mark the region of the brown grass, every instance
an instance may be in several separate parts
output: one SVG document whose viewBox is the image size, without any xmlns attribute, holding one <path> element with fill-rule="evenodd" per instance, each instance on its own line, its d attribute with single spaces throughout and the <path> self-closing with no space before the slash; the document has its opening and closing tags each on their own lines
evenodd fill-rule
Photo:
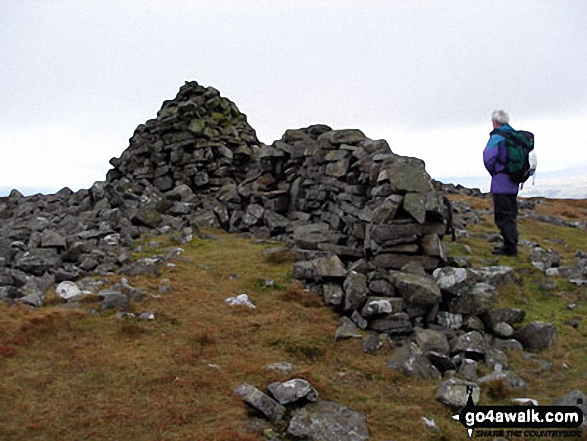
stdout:
<svg viewBox="0 0 587 441">
<path fill-rule="evenodd" d="M 145 296 L 144 302 L 131 305 L 131 312 L 155 311 L 155 321 L 116 317 L 112 310 L 90 315 L 85 309 L 96 305 L 82 305 L 80 310 L 68 310 L 57 304 L 36 310 L 0 305 L 0 439 L 198 440 L 237 441 L 261 440 L 263 436 L 243 430 L 249 420 L 247 408 L 231 392 L 244 381 L 263 389 L 271 382 L 301 376 L 312 383 L 323 399 L 337 401 L 366 415 L 373 440 L 466 440 L 463 428 L 450 418 L 453 412 L 434 400 L 437 382 L 409 378 L 385 367 L 392 349 L 386 346 L 374 355 L 364 356 L 358 340 L 333 341 L 339 318 L 330 308 L 320 307 L 320 297 L 290 282 L 290 263 L 268 262 L 263 252 L 265 246 L 217 232 L 212 238 L 184 247 L 191 262 L 177 261 L 177 266 L 163 271 L 174 291 L 162 294 L 156 289 L 160 281 L 149 278 L 134 278 L 129 283 L 160 297 Z M 539 356 L 553 363 L 553 370 L 546 373 L 538 359 L 527 360 L 515 353 L 509 357 L 514 370 L 529 383 L 528 396 L 539 399 L 541 404 L 550 404 L 550 400 L 584 384 L 586 328 L 561 327 L 559 341 Z M 544 301 L 546 307 L 533 309 L 532 317 L 553 313 L 557 322 L 577 313 L 533 290 L 535 273 L 529 273 L 523 284 L 500 289 L 500 301 L 509 304 L 527 299 L 529 309 Z M 294 362 L 294 373 L 285 379 L 265 369 L 267 365 L 280 361 Z M 224 299 L 247 292 L 257 309 L 226 306 Z M 434 418 L 442 433 L 429 434 L 420 417 Z M 258 280 L 275 279 L 276 286 L 269 289 L 259 286 Z M 484 254 L 486 245 L 471 238 L 470 246 Z M 509 399 L 496 393 L 489 403 Z"/>
<path fill-rule="evenodd" d="M 282 299 L 287 302 L 295 302 L 305 307 L 310 308 L 315 308 L 324 306 L 324 303 L 318 294 L 314 292 L 306 290 L 298 283 L 295 283 L 288 286 L 284 294 L 282 295 Z"/>
</svg>

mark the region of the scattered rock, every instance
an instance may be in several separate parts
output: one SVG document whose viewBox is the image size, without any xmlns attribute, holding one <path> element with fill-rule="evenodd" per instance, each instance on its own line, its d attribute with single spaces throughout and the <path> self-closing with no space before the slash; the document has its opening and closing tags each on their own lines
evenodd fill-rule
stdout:
<svg viewBox="0 0 587 441">
<path fill-rule="evenodd" d="M 473 401 L 476 405 L 479 401 L 480 397 L 480 389 L 478 385 L 468 381 L 452 378 L 441 383 L 436 391 L 435 398 L 438 401 L 454 409 L 462 409 L 466 405 L 470 392 Z"/>
<path fill-rule="evenodd" d="M 262 413 L 267 419 L 274 421 L 282 420 L 286 410 L 285 407 L 280 404 L 276 401 L 253 386 L 245 383 L 239 386 L 234 390 L 234 394 L 254 408 Z"/>
<path fill-rule="evenodd" d="M 297 378 L 281 383 L 272 383 L 267 387 L 273 396 L 280 404 L 284 405 L 296 402 L 299 400 L 304 399 L 311 402 L 317 401 L 318 397 L 317 391 L 305 380 Z"/>
<path fill-rule="evenodd" d="M 481 385 L 487 383 L 501 382 L 509 391 L 523 391 L 527 390 L 527 383 L 520 377 L 512 371 L 502 371 L 500 372 L 495 372 L 478 379 L 477 382 Z"/>
<path fill-rule="evenodd" d="M 364 415 L 360 413 L 349 410 L 346 406 L 336 403 L 328 401 L 317 401 L 319 402 L 309 404 L 295 413 L 288 427 L 287 433 L 292 436 L 307 439 L 313 441 L 363 441 L 369 438 L 368 427 Z"/>
<path fill-rule="evenodd" d="M 230 306 L 245 306 L 249 308 L 254 309 L 257 307 L 252 303 L 247 294 L 239 294 L 238 296 L 234 297 L 227 298 L 224 302 Z"/>
<path fill-rule="evenodd" d="M 380 339 L 378 335 L 374 334 L 369 334 L 362 339 L 362 348 L 364 353 L 368 354 L 372 354 L 376 352 L 381 348 L 383 344 Z"/>
<path fill-rule="evenodd" d="M 286 376 L 286 375 L 290 375 L 293 371 L 293 364 L 288 362 L 276 362 L 278 363 L 274 363 L 267 366 L 267 370 Z"/>
<path fill-rule="evenodd" d="M 82 293 L 79 287 L 74 282 L 68 281 L 64 281 L 59 284 L 56 288 L 56 294 L 63 299 L 68 300 L 80 296 Z"/>
<path fill-rule="evenodd" d="M 343 316 L 340 320 L 340 324 L 336 331 L 335 338 L 336 341 L 352 338 L 362 338 L 363 336 L 359 331 L 356 325 L 352 320 L 347 317 Z"/>
</svg>

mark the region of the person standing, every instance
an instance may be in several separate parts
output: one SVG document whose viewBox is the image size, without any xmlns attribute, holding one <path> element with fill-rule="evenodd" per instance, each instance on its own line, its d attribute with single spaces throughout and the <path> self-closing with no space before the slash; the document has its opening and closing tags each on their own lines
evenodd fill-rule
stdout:
<svg viewBox="0 0 587 441">
<path fill-rule="evenodd" d="M 517 224 L 517 196 L 519 189 L 519 184 L 512 181 L 506 171 L 507 153 L 506 139 L 502 135 L 492 132 L 483 153 L 484 164 L 491 177 L 490 192 L 493 198 L 494 206 L 494 220 L 503 238 L 503 245 L 493 249 L 493 255 L 517 256 L 518 235 Z M 493 128 L 503 132 L 513 132 L 514 130 L 509 123 L 509 116 L 504 110 L 496 110 L 491 114 Z"/>
</svg>

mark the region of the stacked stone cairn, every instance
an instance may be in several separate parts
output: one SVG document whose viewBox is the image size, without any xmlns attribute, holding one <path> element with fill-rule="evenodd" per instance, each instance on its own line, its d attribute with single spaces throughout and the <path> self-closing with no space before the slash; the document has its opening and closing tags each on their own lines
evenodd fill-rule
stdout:
<svg viewBox="0 0 587 441">
<path fill-rule="evenodd" d="M 420 348 L 430 346 L 428 359 L 439 371 L 456 369 L 454 357 L 473 354 L 477 360 L 487 356 L 493 333 L 506 340 L 514 334 L 510 325 L 520 321 L 519 313 L 493 314 L 490 306 L 496 291 L 488 280 L 493 278 L 470 269 L 442 269 L 448 259 L 441 239 L 446 229 L 442 194 L 435 190 L 422 160 L 395 155 L 385 141 L 368 139 L 360 130 L 334 130 L 323 124 L 285 132 L 282 138 L 269 145 L 261 144 L 246 118 L 231 101 L 221 96 L 216 89 L 188 81 L 173 100 L 164 102 L 156 118 L 138 126 L 121 158 L 113 158 L 105 181 L 96 182 L 89 190 L 72 191 L 66 188 L 53 195 L 22 196 L 17 190 L 0 200 L 0 300 L 21 301 L 32 306 L 42 306 L 45 291 L 56 283 L 119 271 L 129 275 L 157 273 L 156 264 L 178 253 L 174 249 L 159 258 L 131 262 L 129 247 L 140 235 L 172 233 L 180 244 L 190 240 L 203 227 L 215 227 L 260 238 L 275 238 L 284 242 L 299 258 L 293 269 L 294 278 L 318 291 L 326 303 L 340 311 L 344 322 L 336 337 L 343 338 L 353 334 L 356 327 L 394 336 L 412 335 L 416 329 Z M 404 360 L 389 362 L 395 366 L 415 366 L 410 360 L 419 355 L 408 348 Z M 551 327 L 541 329 L 550 342 L 556 337 Z M 420 368 L 421 373 L 429 369 L 437 376 L 428 364 Z"/>
</svg>

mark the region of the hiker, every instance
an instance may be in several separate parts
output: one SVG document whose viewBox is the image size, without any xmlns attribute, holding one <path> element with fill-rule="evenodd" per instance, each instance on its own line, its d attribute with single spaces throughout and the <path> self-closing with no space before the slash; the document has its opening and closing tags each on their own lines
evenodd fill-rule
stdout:
<svg viewBox="0 0 587 441">
<path fill-rule="evenodd" d="M 518 240 L 517 221 L 517 196 L 520 185 L 512 180 L 506 170 L 507 155 L 506 140 L 504 136 L 492 132 L 483 153 L 484 164 L 491 176 L 491 183 L 490 192 L 493 198 L 494 206 L 494 220 L 503 238 L 503 245 L 493 249 L 492 253 L 497 255 L 516 256 Z M 513 132 L 514 130 L 509 124 L 509 116 L 504 110 L 497 110 L 492 113 L 493 128 L 503 132 Z"/>
</svg>

